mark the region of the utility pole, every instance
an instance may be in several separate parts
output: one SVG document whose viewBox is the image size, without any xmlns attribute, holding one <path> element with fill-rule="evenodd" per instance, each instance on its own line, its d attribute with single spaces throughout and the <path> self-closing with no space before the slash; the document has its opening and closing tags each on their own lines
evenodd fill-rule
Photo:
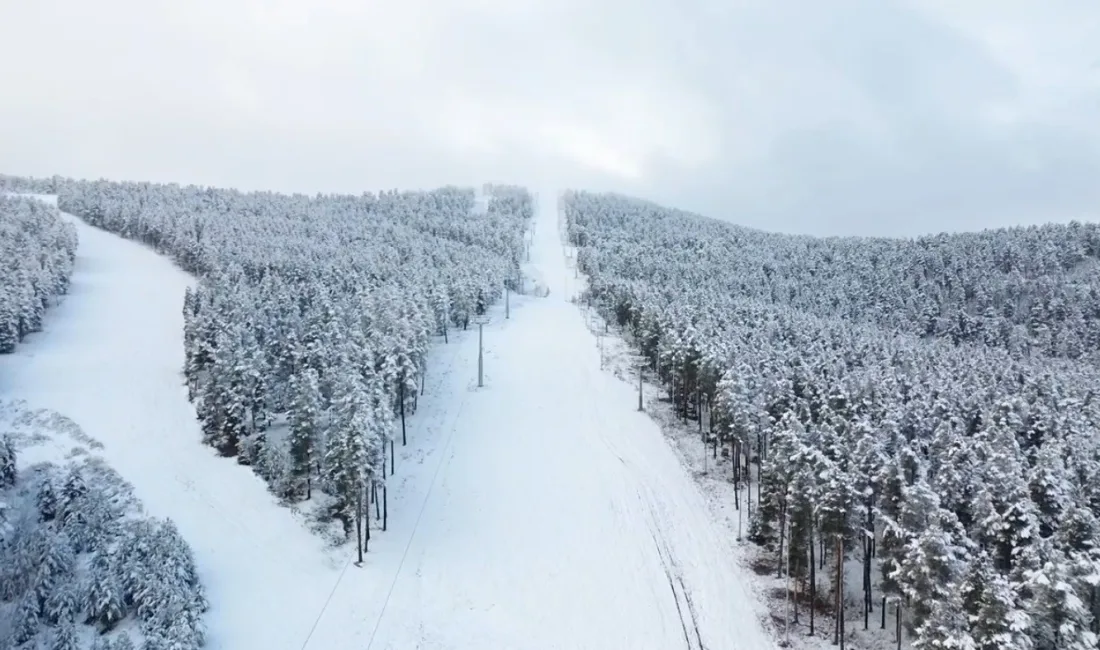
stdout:
<svg viewBox="0 0 1100 650">
<path fill-rule="evenodd" d="M 483 329 L 484 324 L 489 323 L 489 318 L 482 316 L 477 318 L 479 347 L 478 354 L 478 387 L 480 388 L 484 386 L 483 373 Z"/>
<path fill-rule="evenodd" d="M 643 405 L 643 384 L 644 360 L 639 364 L 638 383 L 638 411 L 641 412 L 644 410 Z"/>
<path fill-rule="evenodd" d="M 510 318 L 510 303 L 509 299 L 510 293 L 507 282 L 505 284 L 505 305 L 506 311 L 505 318 L 508 319 Z"/>
<path fill-rule="evenodd" d="M 790 548 L 791 532 L 790 497 L 790 487 L 788 486 L 787 504 L 785 508 L 786 512 L 786 521 L 788 546 L 785 559 L 786 569 L 786 614 L 785 637 L 784 646 L 790 646 L 791 602 Z"/>
<path fill-rule="evenodd" d="M 738 528 L 737 541 L 741 542 L 741 499 L 742 493 L 741 478 L 741 459 L 740 440 L 731 438 L 731 448 L 730 452 L 732 479 L 734 483 L 735 509 L 737 510 L 738 518 Z"/>
</svg>

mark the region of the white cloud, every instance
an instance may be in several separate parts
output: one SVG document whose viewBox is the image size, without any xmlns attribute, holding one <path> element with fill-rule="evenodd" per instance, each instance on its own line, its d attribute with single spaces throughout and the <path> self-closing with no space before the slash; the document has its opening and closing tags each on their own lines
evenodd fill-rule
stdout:
<svg viewBox="0 0 1100 650">
<path fill-rule="evenodd" d="M 41 0 L 0 4 L 0 54 L 5 62 L 5 97 L 0 103 L 0 168 L 7 172 L 174 180 L 298 191 L 343 191 L 493 180 L 553 182 L 630 191 L 746 224 L 782 230 L 821 233 L 907 233 L 1091 217 L 1100 201 L 1100 5 L 1084 0 L 820 0 L 610 0 L 596 4 L 577 0 L 192 0 L 182 3 L 163 0 Z"/>
</svg>

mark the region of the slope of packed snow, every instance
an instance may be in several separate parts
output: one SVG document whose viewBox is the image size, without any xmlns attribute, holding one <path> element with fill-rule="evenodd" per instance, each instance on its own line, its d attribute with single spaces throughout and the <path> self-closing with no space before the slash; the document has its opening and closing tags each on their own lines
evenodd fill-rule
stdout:
<svg viewBox="0 0 1100 650">
<path fill-rule="evenodd" d="M 572 298 L 575 273 L 566 266 L 553 193 L 542 197 L 532 255 L 533 270 L 550 289 L 549 297 L 513 300 L 512 320 L 505 321 L 499 307 L 485 329 L 485 388 L 476 388 L 476 342 L 457 349 L 454 370 L 441 393 L 454 398 L 433 415 L 439 448 L 416 481 L 416 494 L 407 492 L 363 569 L 353 569 L 340 585 L 311 642 L 309 648 L 500 648 L 763 649 L 775 645 L 758 624 L 755 601 L 746 591 L 729 546 L 699 492 L 652 420 L 634 411 L 635 389 L 601 370 L 597 346 Z"/>
<path fill-rule="evenodd" d="M 335 571 L 321 544 L 288 510 L 279 506 L 258 477 L 200 443 L 200 430 L 182 384 L 182 297 L 192 278 L 149 249 L 91 227 L 66 214 L 78 229 L 79 245 L 69 294 L 47 314 L 44 332 L 30 336 L 13 354 L 0 357 L 0 396 L 25 400 L 27 408 L 48 408 L 67 416 L 105 447 L 97 452 L 132 485 L 151 516 L 172 518 L 192 548 L 212 607 L 206 617 L 210 649 L 286 648 L 290 638 L 304 639 L 335 579 Z"/>
</svg>

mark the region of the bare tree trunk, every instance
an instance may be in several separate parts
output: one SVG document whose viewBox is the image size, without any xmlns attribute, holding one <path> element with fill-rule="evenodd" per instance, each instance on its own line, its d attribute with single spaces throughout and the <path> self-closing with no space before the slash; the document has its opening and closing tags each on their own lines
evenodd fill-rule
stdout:
<svg viewBox="0 0 1100 650">
<path fill-rule="evenodd" d="M 735 496 L 735 509 L 740 510 L 740 495 L 741 465 L 741 456 L 740 443 L 734 439 L 731 443 L 733 450 L 731 454 Z"/>
<path fill-rule="evenodd" d="M 810 579 L 810 587 L 809 633 L 812 637 L 815 632 L 816 585 L 816 573 L 815 550 L 813 535 L 813 526 L 811 526 L 810 533 L 810 540 L 808 545 Z"/>
<path fill-rule="evenodd" d="M 833 645 L 839 644 L 840 638 L 840 625 L 842 602 L 840 584 L 840 579 L 842 568 L 842 564 L 838 561 L 836 569 L 835 579 L 834 600 L 834 610 L 835 616 Z M 837 538 L 838 549 L 839 551 L 839 535 Z"/>
<path fill-rule="evenodd" d="M 746 496 L 747 516 L 751 517 L 753 512 L 752 505 L 752 497 L 751 486 L 752 480 L 751 461 L 746 461 L 746 476 L 745 480 L 746 492 Z M 759 495 L 759 484 L 758 486 L 758 497 Z"/>
<path fill-rule="evenodd" d="M 838 614 L 838 618 L 839 642 L 841 650 L 844 650 L 845 642 L 845 622 L 844 599 L 844 578 L 843 567 L 844 563 L 843 540 L 843 536 L 838 533 L 837 550 L 838 576 L 838 601 L 839 605 Z"/>
<path fill-rule="evenodd" d="M 703 434 L 702 398 L 702 396 L 700 392 L 696 389 L 696 406 L 698 422 L 698 429 L 701 437 L 705 443 L 706 438 Z"/>
<path fill-rule="evenodd" d="M 406 389 L 404 372 L 402 372 L 400 388 L 400 412 L 402 431 L 402 442 L 403 446 L 407 446 L 406 425 L 405 396 Z"/>
<path fill-rule="evenodd" d="M 779 548 L 777 574 L 777 578 L 783 578 L 784 556 L 784 546 L 786 535 L 786 527 L 781 524 L 785 521 L 785 516 L 787 505 L 785 501 L 780 509 L 779 518 L 780 524 Z"/>
<path fill-rule="evenodd" d="M 371 494 L 368 492 L 368 500 L 366 505 L 366 509 L 367 515 L 365 518 L 365 522 L 366 524 L 364 532 L 364 551 L 369 551 L 370 531 L 369 516 L 370 498 Z"/>
<path fill-rule="evenodd" d="M 869 629 L 869 616 L 873 609 L 872 576 L 871 558 L 873 554 L 874 534 L 873 493 L 867 500 L 865 505 L 867 513 L 866 526 L 866 531 L 863 536 L 864 544 L 864 574 L 863 579 L 865 596 L 864 601 L 864 630 Z"/>
<path fill-rule="evenodd" d="M 309 500 L 311 497 L 311 483 L 312 471 L 314 463 L 307 461 L 306 486 L 306 500 Z"/>
<path fill-rule="evenodd" d="M 362 485 L 357 491 L 356 523 L 357 541 L 357 561 L 361 564 L 363 560 L 362 517 L 363 512 L 362 495 Z"/>
<path fill-rule="evenodd" d="M 900 598 L 896 606 L 896 636 L 897 650 L 901 650 L 902 629 L 901 606 Z"/>
</svg>

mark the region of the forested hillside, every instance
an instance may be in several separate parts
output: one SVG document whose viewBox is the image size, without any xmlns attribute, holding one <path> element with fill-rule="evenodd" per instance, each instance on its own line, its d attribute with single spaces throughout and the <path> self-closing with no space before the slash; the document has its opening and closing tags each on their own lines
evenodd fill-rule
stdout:
<svg viewBox="0 0 1100 650">
<path fill-rule="evenodd" d="M 0 353 L 10 353 L 27 334 L 41 330 L 44 313 L 51 302 L 66 292 L 72 270 L 77 242 L 74 228 L 62 220 L 57 208 L 33 199 L 4 195 L 0 184 Z"/>
<path fill-rule="evenodd" d="M 950 235 L 941 234 L 906 240 L 871 238 L 817 238 L 766 233 L 624 197 L 578 193 L 570 198 L 572 235 L 590 264 L 602 258 L 632 257 L 634 262 L 603 281 L 615 286 L 637 280 L 644 284 L 665 279 L 697 286 L 693 279 L 705 279 L 707 286 L 728 286 L 730 295 L 827 317 L 873 324 L 923 337 L 947 338 L 956 343 L 970 342 L 1007 349 L 1015 355 L 1034 353 L 1063 357 L 1100 359 L 1100 223 L 1049 225 Z"/>
<path fill-rule="evenodd" d="M 50 648 L 55 650 L 106 649 L 192 650 L 202 646 L 206 637 L 202 617 L 208 606 L 190 549 L 171 522 L 147 518 L 130 485 L 91 451 L 102 447 L 66 418 L 54 413 L 25 411 L 3 403 L 4 426 L 13 428 L 0 438 L 0 648 Z M 28 450 L 41 459 L 43 442 L 71 450 L 64 466 L 49 462 L 24 463 L 19 450 Z"/>
<path fill-rule="evenodd" d="M 819 239 L 764 233 L 614 195 L 569 192 L 564 199 L 569 235 L 590 288 L 585 298 L 622 327 L 664 384 L 679 417 L 709 422 L 706 440 L 732 457 L 732 479 L 739 485 L 751 479 L 745 504 L 751 513 L 751 538 L 771 551 L 779 575 L 789 561 L 799 603 L 826 601 L 848 571 L 836 571 L 837 552 L 863 565 L 861 581 L 867 610 L 878 611 L 882 596 L 901 611 L 917 647 L 1056 650 L 1096 648 L 1100 622 L 1100 401 L 1097 397 L 1100 333 L 1100 229 L 1094 224 L 1054 225 L 915 239 Z"/>
<path fill-rule="evenodd" d="M 359 196 L 287 195 L 144 183 L 84 182 L 53 180 L 62 209 L 104 229 L 141 241 L 168 255 L 203 280 L 181 305 L 185 318 L 186 381 L 210 446 L 254 468 L 279 496 L 293 502 L 320 496 L 324 518 L 339 520 L 348 534 L 365 504 L 385 496 L 385 468 L 394 469 L 394 437 L 406 438 L 402 418 L 415 408 L 425 370 L 423 354 L 434 336 L 447 336 L 448 327 L 465 327 L 517 280 L 525 230 L 533 209 L 530 195 L 519 187 L 487 187 L 488 209 L 475 210 L 475 190 L 450 187 L 428 192 L 384 192 Z"/>
</svg>

